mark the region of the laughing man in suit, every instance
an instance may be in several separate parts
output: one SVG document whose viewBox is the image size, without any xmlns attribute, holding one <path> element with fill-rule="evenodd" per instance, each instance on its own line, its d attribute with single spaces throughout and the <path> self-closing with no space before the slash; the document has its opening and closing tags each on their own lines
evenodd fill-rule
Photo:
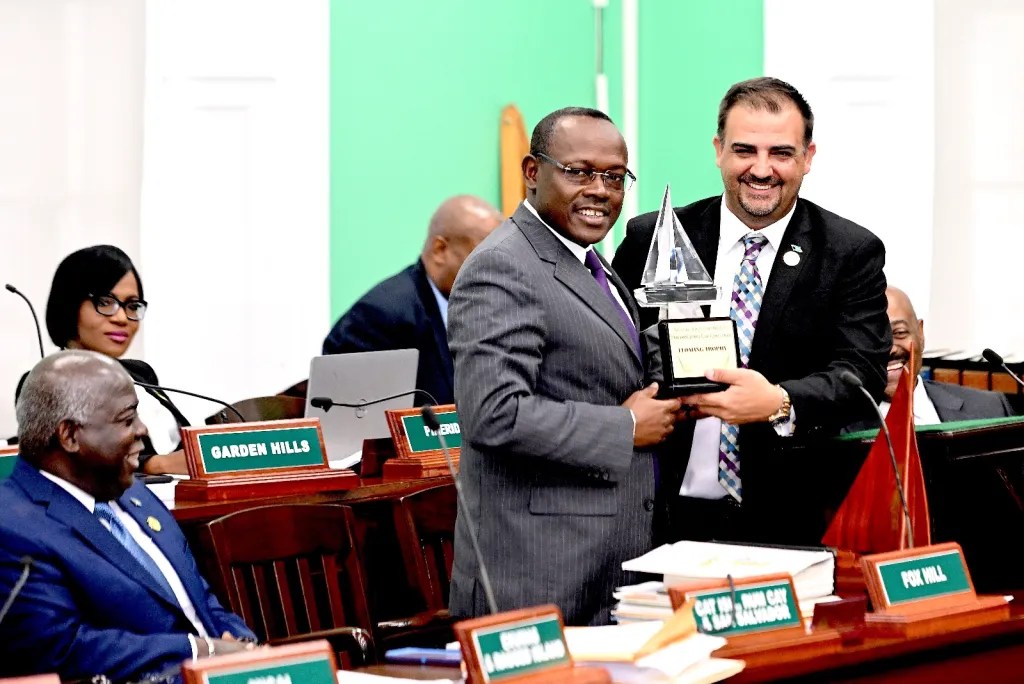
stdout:
<svg viewBox="0 0 1024 684">
<path fill-rule="evenodd" d="M 183 534 L 166 507 L 133 476 L 147 431 L 137 415 L 138 402 L 131 376 L 114 360 L 93 351 L 61 351 L 40 361 L 27 377 L 17 404 L 20 454 L 12 474 L 0 487 L 0 596 L 9 597 L 22 574 L 22 558 L 34 560 L 26 581 L 0 628 L 0 676 L 56 672 L 64 679 L 84 679 L 100 673 L 117 682 L 167 672 L 187 659 L 251 648 L 254 635 L 240 618 L 222 608 L 201 576 Z"/>
<path fill-rule="evenodd" d="M 802 95 L 790 85 L 774 78 L 759 78 L 733 85 L 720 103 L 714 149 L 725 193 L 674 210 L 725 299 L 710 306 L 712 316 L 729 316 L 735 311 L 754 311 L 754 300 L 760 301 L 746 368 L 714 371 L 712 378 L 729 385 L 727 390 L 686 399 L 711 417 L 696 422 L 695 430 L 678 430 L 664 474 L 672 537 L 695 539 L 747 539 L 815 543 L 820 536 L 799 529 L 809 517 L 805 494 L 830 474 L 826 457 L 807 470 L 774 456 L 784 437 L 836 432 L 864 411 L 862 399 L 839 378 L 842 371 L 854 372 L 876 399 L 881 398 L 890 341 L 885 309 L 884 244 L 868 230 L 797 196 L 816 152 L 811 109 Z M 657 212 L 633 218 L 612 263 L 630 289 L 639 287 Z M 642 328 L 657 321 L 657 309 L 647 309 L 642 318 Z"/>
<path fill-rule="evenodd" d="M 439 404 L 453 404 L 453 366 L 446 332 L 448 299 L 456 275 L 468 255 L 503 220 L 498 210 L 477 196 L 462 195 L 450 198 L 440 205 L 430 220 L 428 234 L 417 262 L 375 286 L 354 304 L 336 323 L 323 342 L 323 354 L 332 354 L 414 348 L 419 350 L 416 387 L 430 393 Z M 423 398 L 417 397 L 415 404 L 428 403 Z"/>
<path fill-rule="evenodd" d="M 620 563 L 650 549 L 655 483 L 652 448 L 672 430 L 681 402 L 655 399 L 657 385 L 649 384 L 646 344 L 636 332 L 637 311 L 629 291 L 593 247 L 613 228 L 631 179 L 624 140 L 607 115 L 593 109 L 567 108 L 548 115 L 535 126 L 530 153 L 522 160 L 528 199 L 470 255 L 457 277 L 450 301 L 449 336 L 455 364 L 455 385 L 462 435 L 460 475 L 468 505 L 458 510 L 450 609 L 457 617 L 480 615 L 488 611 L 468 530 L 475 525 L 499 611 L 555 602 L 569 625 L 608 623 L 614 588 L 630 580 Z"/>
<path fill-rule="evenodd" d="M 902 370 L 909 362 L 911 373 L 915 380 L 914 401 L 915 424 L 919 426 L 944 422 L 1013 416 L 1014 414 L 1004 393 L 979 390 L 956 385 L 925 380 L 920 377 L 925 342 L 924 331 L 924 321 L 918 318 L 914 308 L 906 293 L 896 287 L 889 287 L 886 291 L 888 302 L 888 316 L 892 327 L 893 341 L 888 368 L 888 379 L 885 391 L 885 399 L 880 406 L 885 413 L 895 393 Z"/>
</svg>

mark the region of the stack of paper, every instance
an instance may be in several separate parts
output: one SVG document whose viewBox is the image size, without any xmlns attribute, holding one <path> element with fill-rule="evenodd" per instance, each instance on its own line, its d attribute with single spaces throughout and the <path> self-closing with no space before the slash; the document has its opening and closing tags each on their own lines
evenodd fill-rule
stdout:
<svg viewBox="0 0 1024 684">
<path fill-rule="evenodd" d="M 637 622 L 633 624 L 596 627 L 566 627 L 565 634 L 570 653 L 577 664 L 599 666 L 608 670 L 614 682 L 664 682 L 683 683 L 716 682 L 742 671 L 744 665 L 742 661 L 711 658 L 711 653 L 725 645 L 725 639 L 697 633 L 691 609 L 683 609 L 664 621 Z"/>
<path fill-rule="evenodd" d="M 735 579 L 780 573 L 788 574 L 793 578 L 797 598 L 802 601 L 831 595 L 834 589 L 835 557 L 829 549 L 809 550 L 764 546 L 753 546 L 704 542 L 683 541 L 662 546 L 640 557 L 623 563 L 624 570 L 663 575 L 666 586 L 708 579 L 723 579 L 730 575 Z"/>
</svg>

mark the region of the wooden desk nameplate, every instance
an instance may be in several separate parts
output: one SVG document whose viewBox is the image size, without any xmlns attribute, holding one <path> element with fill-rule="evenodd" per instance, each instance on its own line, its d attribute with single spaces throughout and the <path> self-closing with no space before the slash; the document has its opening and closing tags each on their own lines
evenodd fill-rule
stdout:
<svg viewBox="0 0 1024 684">
<path fill-rule="evenodd" d="M 779 662 L 837 652 L 843 647 L 840 632 L 831 628 L 811 630 L 806 626 L 800 614 L 794 586 L 791 575 L 780 573 L 733 580 L 731 587 L 728 580 L 703 580 L 668 586 L 672 607 L 677 610 L 688 601 L 693 601 L 693 611 L 698 630 L 707 634 L 725 637 L 728 644 L 714 652 L 713 657 L 742 659 L 751 667 L 763 661 Z"/>
<path fill-rule="evenodd" d="M 1009 618 L 1010 610 L 1008 603 L 1002 596 L 977 596 L 959 544 L 951 542 L 898 551 L 864 556 L 862 560 L 868 592 L 875 611 L 865 616 L 870 635 L 889 637 L 922 637 L 1002 621 Z"/>
<path fill-rule="evenodd" d="M 224 424 L 181 428 L 182 437 L 190 478 L 176 483 L 175 500 L 208 502 L 234 499 L 307 494 L 351 489 L 358 485 L 359 477 L 351 471 L 330 469 L 318 418 L 303 418 L 287 420 Z"/>
<path fill-rule="evenodd" d="M 298 644 L 257 649 L 185 662 L 182 666 L 183 684 L 248 684 L 252 682 L 292 682 L 296 684 L 337 684 L 337 669 L 334 655 L 328 642 L 322 639 Z"/>
<path fill-rule="evenodd" d="M 575 666 L 565 640 L 562 614 L 556 605 L 544 605 L 458 622 L 453 627 L 461 647 L 466 673 L 466 684 L 489 684 L 497 682 L 504 684 L 611 684 L 611 677 L 604 668 Z"/>
<path fill-rule="evenodd" d="M 385 414 L 392 437 L 397 457 L 383 462 L 383 477 L 385 481 L 416 479 L 454 475 L 449 470 L 438 436 L 425 425 L 419 408 L 386 410 Z M 441 426 L 453 465 L 457 473 L 461 443 L 461 434 L 455 404 L 435 406 L 434 411 Z"/>
<path fill-rule="evenodd" d="M 57 674 L 46 674 L 44 675 L 38 675 L 21 677 L 7 678 L 0 679 L 0 684 L 62 684 Z"/>
</svg>

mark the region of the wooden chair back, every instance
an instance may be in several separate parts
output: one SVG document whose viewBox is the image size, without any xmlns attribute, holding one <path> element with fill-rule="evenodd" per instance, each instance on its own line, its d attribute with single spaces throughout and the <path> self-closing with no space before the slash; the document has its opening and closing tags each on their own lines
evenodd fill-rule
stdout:
<svg viewBox="0 0 1024 684">
<path fill-rule="evenodd" d="M 394 510 L 396 531 L 409 578 L 422 596 L 427 610 L 442 610 L 447 608 L 453 561 L 453 546 L 456 509 L 456 492 L 453 484 L 446 483 L 403 496 L 396 501 Z"/>
<path fill-rule="evenodd" d="M 231 405 L 250 422 L 299 418 L 304 417 L 305 409 L 305 400 L 299 397 L 279 395 L 243 399 Z M 218 424 L 239 422 L 238 417 L 232 412 L 224 409 L 206 418 L 206 423 L 211 425 Z"/>
<path fill-rule="evenodd" d="M 217 571 L 216 579 L 231 609 L 242 617 L 264 641 L 347 626 L 374 631 L 368 608 L 362 567 L 353 535 L 353 515 L 348 507 L 332 505 L 286 504 L 260 507 L 236 512 L 209 522 L 200 532 L 201 542 L 212 555 Z"/>
</svg>

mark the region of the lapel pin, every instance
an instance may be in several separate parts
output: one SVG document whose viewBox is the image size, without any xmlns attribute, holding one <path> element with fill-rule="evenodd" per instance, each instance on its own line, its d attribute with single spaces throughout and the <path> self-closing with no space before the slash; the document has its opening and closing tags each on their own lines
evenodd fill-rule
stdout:
<svg viewBox="0 0 1024 684">
<path fill-rule="evenodd" d="M 133 505 L 137 507 L 141 507 L 142 505 L 141 501 L 137 498 L 133 497 L 129 499 L 131 500 L 130 501 Z"/>
<path fill-rule="evenodd" d="M 797 265 L 800 261 L 800 254 L 796 251 L 789 251 L 784 254 L 783 259 L 784 263 L 788 266 L 792 267 Z"/>
<path fill-rule="evenodd" d="M 161 532 L 162 527 L 159 521 L 153 516 L 149 516 L 146 521 L 149 528 L 155 532 Z"/>
<path fill-rule="evenodd" d="M 795 244 L 791 244 L 790 247 L 791 251 L 798 253 L 802 253 L 802 249 L 799 245 Z"/>
</svg>

